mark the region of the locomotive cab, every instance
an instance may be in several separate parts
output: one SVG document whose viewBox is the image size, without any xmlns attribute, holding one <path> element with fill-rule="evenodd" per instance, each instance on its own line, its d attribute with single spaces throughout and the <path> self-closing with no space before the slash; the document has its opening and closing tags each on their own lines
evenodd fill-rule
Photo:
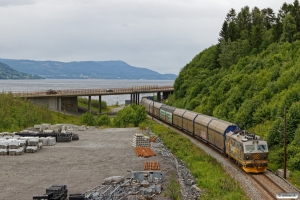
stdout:
<svg viewBox="0 0 300 200">
<path fill-rule="evenodd" d="M 268 151 L 267 142 L 263 140 L 248 140 L 250 141 L 243 142 L 244 152 L 244 159 L 243 170 L 247 172 L 250 172 L 257 173 L 266 171 L 268 164 Z"/>
<path fill-rule="evenodd" d="M 240 131 L 231 132 L 226 135 L 226 154 L 233 159 L 241 166 L 244 171 L 251 173 L 256 173 L 265 172 L 267 168 L 268 164 L 268 150 L 267 141 L 260 139 L 260 137 L 256 135 L 247 132 L 238 130 Z"/>
</svg>

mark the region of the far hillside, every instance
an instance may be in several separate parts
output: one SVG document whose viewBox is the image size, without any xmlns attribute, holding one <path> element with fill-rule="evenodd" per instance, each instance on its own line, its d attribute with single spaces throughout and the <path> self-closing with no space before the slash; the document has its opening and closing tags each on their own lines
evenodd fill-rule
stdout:
<svg viewBox="0 0 300 200">
<path fill-rule="evenodd" d="M 287 110 L 287 119 L 288 169 L 292 171 L 292 179 L 299 180 L 300 175 L 300 57 L 300 8 L 298 0 L 294 0 L 293 4 L 284 3 L 276 15 L 271 7 L 260 9 L 256 7 L 250 9 L 247 5 L 237 12 L 232 8 L 226 16 L 220 31 L 220 37 L 217 44 L 207 48 L 194 57 L 192 61 L 182 68 L 174 84 L 175 90 L 174 95 L 168 100 L 168 104 L 202 113 L 235 123 L 241 127 L 256 133 L 267 140 L 270 148 L 270 168 L 275 170 L 283 167 L 283 140 L 284 126 L 283 119 L 285 106 Z M 299 181 L 294 183 L 300 185 Z"/>
<path fill-rule="evenodd" d="M 161 74 L 152 70 L 132 66 L 122 61 L 87 61 L 69 62 L 47 61 L 21 60 L 11 59 L 0 59 L 0 61 L 19 71 L 26 73 L 33 74 L 49 79 L 86 79 L 90 78 L 97 79 L 133 79 L 137 80 L 141 79 L 150 80 L 174 80 L 178 75 L 170 74 Z"/>
<path fill-rule="evenodd" d="M 35 75 L 33 75 L 20 72 L 1 62 L 0 63 L 0 79 L 41 79 L 43 78 Z"/>
</svg>

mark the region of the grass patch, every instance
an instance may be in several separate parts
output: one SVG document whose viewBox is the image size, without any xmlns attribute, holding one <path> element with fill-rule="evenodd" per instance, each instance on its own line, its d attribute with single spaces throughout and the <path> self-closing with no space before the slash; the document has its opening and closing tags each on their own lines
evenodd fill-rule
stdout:
<svg viewBox="0 0 300 200">
<path fill-rule="evenodd" d="M 201 195 L 201 199 L 249 199 L 240 187 L 237 181 L 236 181 L 227 174 L 219 163 L 213 158 L 209 156 L 201 149 L 195 145 L 188 139 L 180 134 L 162 125 L 154 124 L 150 125 L 152 132 L 158 135 L 162 140 L 167 148 L 169 148 L 176 157 L 182 160 L 192 173 L 197 181 L 198 188 L 199 186 L 206 193 Z"/>
<path fill-rule="evenodd" d="M 80 117 L 72 115 L 70 115 L 66 114 L 53 111 L 49 111 L 51 112 L 52 120 L 51 122 L 46 122 L 44 123 L 59 124 L 67 124 L 82 125 L 81 120 L 80 122 Z"/>
</svg>

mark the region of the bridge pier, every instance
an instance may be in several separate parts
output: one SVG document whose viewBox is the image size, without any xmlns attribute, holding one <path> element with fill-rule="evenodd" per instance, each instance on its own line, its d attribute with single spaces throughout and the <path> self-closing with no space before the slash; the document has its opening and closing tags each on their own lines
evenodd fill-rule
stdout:
<svg viewBox="0 0 300 200">
<path fill-rule="evenodd" d="M 77 97 L 58 97 L 51 96 L 47 97 L 28 97 L 27 99 L 33 102 L 34 104 L 47 107 L 48 109 L 57 111 L 68 110 L 76 112 L 78 112 L 78 108 Z"/>
<path fill-rule="evenodd" d="M 61 106 L 62 108 L 61 103 L 61 97 L 58 97 L 57 100 L 57 109 L 60 113 L 61 111 Z"/>
<path fill-rule="evenodd" d="M 99 95 L 99 105 L 98 103 L 99 109 L 99 113 L 100 115 L 102 111 L 101 104 L 102 99 L 100 98 L 103 96 Z"/>
<path fill-rule="evenodd" d="M 92 113 L 91 112 L 91 96 L 88 96 L 88 112 Z"/>
<path fill-rule="evenodd" d="M 163 92 L 163 96 L 162 94 L 164 101 L 166 98 L 167 100 L 170 93 L 171 95 L 171 92 Z"/>
<path fill-rule="evenodd" d="M 160 102 L 161 100 L 161 92 L 157 92 L 157 101 Z"/>
</svg>

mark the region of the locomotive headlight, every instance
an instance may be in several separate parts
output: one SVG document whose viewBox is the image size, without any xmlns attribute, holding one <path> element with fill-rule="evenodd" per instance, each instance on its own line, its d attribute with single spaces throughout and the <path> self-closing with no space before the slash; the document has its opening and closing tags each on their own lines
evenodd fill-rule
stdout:
<svg viewBox="0 0 300 200">
<path fill-rule="evenodd" d="M 250 155 L 249 154 L 245 154 L 246 161 L 247 160 L 251 159 L 250 158 Z"/>
</svg>

